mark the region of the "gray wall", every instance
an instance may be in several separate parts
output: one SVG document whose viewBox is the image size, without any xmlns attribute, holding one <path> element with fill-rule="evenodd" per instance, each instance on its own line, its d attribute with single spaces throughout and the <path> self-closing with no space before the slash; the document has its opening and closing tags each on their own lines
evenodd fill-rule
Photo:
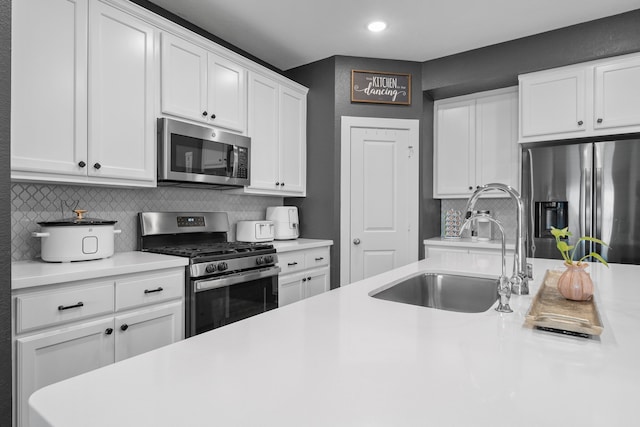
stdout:
<svg viewBox="0 0 640 427">
<path fill-rule="evenodd" d="M 633 11 L 531 36 L 425 62 L 423 66 L 422 81 L 422 89 L 430 94 L 434 99 L 438 99 L 486 90 L 517 85 L 517 75 L 530 72 L 640 51 L 640 9 Z"/>
<path fill-rule="evenodd" d="M 339 285 L 340 263 L 340 146 L 341 116 L 349 116 L 412 119 L 421 119 L 423 115 L 423 96 L 420 83 L 421 73 L 421 64 L 414 62 L 340 56 L 336 56 L 287 71 L 287 76 L 310 88 L 308 102 L 308 114 L 307 197 L 298 199 L 285 199 L 285 204 L 298 205 L 300 212 L 301 236 L 311 238 L 329 238 L 334 240 L 331 263 L 332 267 L 332 287 Z M 412 74 L 412 101 L 410 106 L 378 104 L 351 103 L 351 73 L 352 69 L 404 73 Z M 421 147 L 422 152 L 420 169 L 425 179 L 431 180 L 432 147 Z M 439 204 L 434 208 L 430 206 L 436 203 L 432 199 L 423 199 L 420 205 L 421 213 L 428 206 L 429 212 L 438 212 L 435 218 L 439 218 Z M 432 227 L 439 232 L 439 219 L 436 224 L 426 221 L 427 225 L 421 224 L 422 229 Z M 430 161 L 421 162 L 425 158 Z M 418 251 L 422 251 L 421 244 Z"/>
<path fill-rule="evenodd" d="M 11 315 L 10 302 L 11 274 L 10 251 L 11 247 L 9 214 L 10 213 L 10 96 L 11 58 L 10 54 L 11 40 L 11 0 L 0 0 L 0 176 L 0 217 L 5 218 L 0 223 L 0 426 L 11 426 L 12 379 L 11 366 Z"/>
</svg>

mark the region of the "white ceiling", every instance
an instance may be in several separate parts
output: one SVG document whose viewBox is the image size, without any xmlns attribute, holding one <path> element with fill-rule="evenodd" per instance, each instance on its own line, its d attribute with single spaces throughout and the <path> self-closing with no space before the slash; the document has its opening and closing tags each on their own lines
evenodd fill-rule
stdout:
<svg viewBox="0 0 640 427">
<path fill-rule="evenodd" d="M 341 55 L 415 61 L 420 62 L 596 19 L 640 8 L 640 0 L 386 0 L 151 0 L 151 1 L 253 55 L 283 70 L 306 64 L 335 55 Z M 370 33 L 365 26 L 372 20 L 386 20 L 389 29 L 382 33 Z"/>
</svg>

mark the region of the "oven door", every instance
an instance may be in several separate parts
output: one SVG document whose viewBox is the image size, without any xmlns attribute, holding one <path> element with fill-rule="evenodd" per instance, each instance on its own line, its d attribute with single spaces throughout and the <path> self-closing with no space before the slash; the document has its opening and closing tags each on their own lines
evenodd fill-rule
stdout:
<svg viewBox="0 0 640 427">
<path fill-rule="evenodd" d="M 194 280 L 191 284 L 193 293 L 187 311 L 187 336 L 195 335 L 274 309 L 278 307 L 278 275 L 280 268 L 275 266 L 258 270 L 237 273 L 219 278 Z"/>
</svg>

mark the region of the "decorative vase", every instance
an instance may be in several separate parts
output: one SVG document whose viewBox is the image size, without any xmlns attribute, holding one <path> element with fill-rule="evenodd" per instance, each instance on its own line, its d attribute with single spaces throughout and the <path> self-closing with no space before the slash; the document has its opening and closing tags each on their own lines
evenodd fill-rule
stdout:
<svg viewBox="0 0 640 427">
<path fill-rule="evenodd" d="M 562 296 L 563 296 L 567 299 L 577 301 L 588 301 L 592 299 L 594 287 L 590 275 L 585 270 L 588 265 L 587 263 L 575 264 L 571 264 L 565 263 L 566 269 L 558 279 L 557 287 Z"/>
</svg>

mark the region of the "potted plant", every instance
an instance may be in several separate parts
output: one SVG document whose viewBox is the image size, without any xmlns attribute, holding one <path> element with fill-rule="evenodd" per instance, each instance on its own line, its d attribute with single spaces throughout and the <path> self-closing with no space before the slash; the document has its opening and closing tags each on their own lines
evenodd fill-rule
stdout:
<svg viewBox="0 0 640 427">
<path fill-rule="evenodd" d="M 588 236 L 583 236 L 579 238 L 575 245 L 569 245 L 565 239 L 572 236 L 572 233 L 568 231 L 568 228 L 559 229 L 552 227 L 551 232 L 556 241 L 556 245 L 562 256 L 567 269 L 563 272 L 558 281 L 558 290 L 567 299 L 578 301 L 587 301 L 592 299 L 593 295 L 593 283 L 589 274 L 585 270 L 589 264 L 582 261 L 591 256 L 603 264 L 608 267 L 607 261 L 603 259 L 601 255 L 595 252 L 591 252 L 576 261 L 573 260 L 575 253 L 577 247 L 581 241 L 589 241 L 608 246 L 604 241 Z"/>
</svg>

